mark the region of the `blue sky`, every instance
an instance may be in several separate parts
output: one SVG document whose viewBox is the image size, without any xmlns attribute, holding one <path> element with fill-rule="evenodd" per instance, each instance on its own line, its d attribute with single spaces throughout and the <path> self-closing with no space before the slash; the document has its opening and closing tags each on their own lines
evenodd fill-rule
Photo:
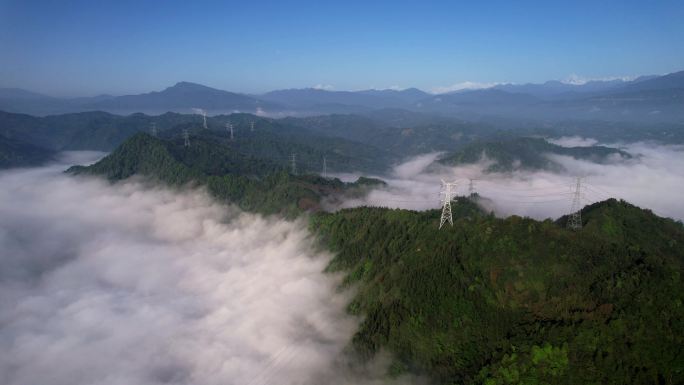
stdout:
<svg viewBox="0 0 684 385">
<path fill-rule="evenodd" d="M 438 2 L 416 1 L 247 1 L 138 1 L 0 0 L 0 87 L 19 87 L 58 96 L 135 93 L 159 90 L 180 81 L 192 81 L 227 90 L 256 93 L 273 89 L 324 86 L 340 90 L 415 86 L 427 90 L 444 90 L 462 83 L 531 82 L 570 78 L 604 78 L 666 73 L 684 69 L 684 1 L 450 1 Z"/>
</svg>

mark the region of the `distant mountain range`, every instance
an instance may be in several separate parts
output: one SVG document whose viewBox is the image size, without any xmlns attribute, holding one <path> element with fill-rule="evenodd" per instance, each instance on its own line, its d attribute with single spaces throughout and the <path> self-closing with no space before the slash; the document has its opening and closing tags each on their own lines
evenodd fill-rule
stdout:
<svg viewBox="0 0 684 385">
<path fill-rule="evenodd" d="M 191 113 L 195 109 L 202 109 L 211 115 L 242 112 L 273 116 L 305 116 L 338 113 L 364 113 L 384 109 L 396 109 L 455 117 L 492 116 L 532 119 L 573 119 L 627 121 L 680 121 L 684 116 L 684 71 L 661 76 L 644 76 L 630 81 L 622 80 L 590 81 L 583 84 L 570 84 L 557 81 L 549 81 L 542 84 L 503 84 L 486 89 L 458 91 L 436 95 L 413 88 L 398 90 L 335 91 L 311 88 L 279 90 L 259 95 L 249 95 L 221 90 L 188 82 L 180 82 L 163 90 L 143 94 L 118 96 L 104 95 L 76 98 L 56 98 L 16 88 L 0 88 L 0 110 L 41 116 L 73 112 L 102 111 L 123 115 L 138 112 L 157 115 L 167 112 Z"/>
<path fill-rule="evenodd" d="M 546 170 L 561 172 L 565 170 L 563 166 L 554 159 L 548 156 L 549 154 L 566 156 L 598 163 L 615 162 L 619 160 L 626 160 L 632 158 L 631 154 L 615 148 L 599 146 L 563 147 L 549 142 L 543 138 L 533 137 L 503 137 L 491 140 L 477 141 L 443 157 L 440 162 L 447 165 L 472 164 L 484 161 L 490 162 L 485 172 L 507 172 L 515 170 Z"/>
<path fill-rule="evenodd" d="M 19 167 L 36 166 L 44 163 L 50 160 L 54 159 L 56 152 L 42 147 L 35 146 L 31 144 L 17 139 L 6 137 L 0 133 L 0 169 L 15 167 Z"/>
<path fill-rule="evenodd" d="M 314 112 L 334 106 L 346 106 L 363 110 L 387 108 L 407 108 L 431 95 L 415 88 L 403 90 L 374 90 L 352 91 L 332 91 L 309 88 L 305 89 L 294 89 L 273 91 L 260 96 L 262 99 L 300 110 L 310 110 Z"/>
</svg>

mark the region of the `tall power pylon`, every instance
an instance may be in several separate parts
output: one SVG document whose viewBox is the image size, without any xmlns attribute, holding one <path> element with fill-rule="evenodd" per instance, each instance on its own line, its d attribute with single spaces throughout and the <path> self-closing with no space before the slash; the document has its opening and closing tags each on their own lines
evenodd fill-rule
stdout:
<svg viewBox="0 0 684 385">
<path fill-rule="evenodd" d="M 476 180 L 472 179 L 469 179 L 469 184 L 468 188 L 469 196 L 472 196 L 475 192 L 474 181 Z"/>
<path fill-rule="evenodd" d="M 571 207 L 571 212 L 569 220 L 567 225 L 569 229 L 576 230 L 580 230 L 582 227 L 581 211 L 582 207 L 581 202 L 581 177 L 576 177 L 576 183 L 575 190 Z"/>
<path fill-rule="evenodd" d="M 154 121 L 152 124 L 151 132 L 152 136 L 157 137 L 157 129 L 156 124 Z"/>
<path fill-rule="evenodd" d="M 234 136 L 233 127 L 232 123 L 228 122 L 230 123 L 226 123 L 226 127 L 227 129 L 230 133 L 230 140 L 232 141 L 234 140 Z"/>
<path fill-rule="evenodd" d="M 323 158 L 323 178 L 327 178 L 327 161 L 325 155 Z"/>
<path fill-rule="evenodd" d="M 448 183 L 441 179 L 442 185 L 442 189 L 441 194 L 445 195 L 442 199 L 442 214 L 439 229 L 443 227 L 444 223 L 449 222 L 449 224 L 453 226 L 453 222 L 451 208 L 451 202 L 454 193 L 454 189 L 457 184 L 457 182 Z"/>
<path fill-rule="evenodd" d="M 253 132 L 254 132 L 254 121 L 250 121 L 250 131 Z"/>
<path fill-rule="evenodd" d="M 184 129 L 183 131 L 184 145 L 185 147 L 189 147 L 190 146 L 189 133 L 187 129 Z"/>
<path fill-rule="evenodd" d="M 297 154 L 293 153 L 291 155 L 291 171 L 293 175 L 297 175 L 296 160 L 296 155 Z"/>
</svg>

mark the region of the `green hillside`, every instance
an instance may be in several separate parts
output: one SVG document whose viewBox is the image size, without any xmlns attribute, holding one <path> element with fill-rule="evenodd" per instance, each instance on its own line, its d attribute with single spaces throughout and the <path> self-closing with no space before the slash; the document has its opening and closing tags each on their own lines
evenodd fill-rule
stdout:
<svg viewBox="0 0 684 385">
<path fill-rule="evenodd" d="M 418 212 L 376 208 L 361 208 L 318 214 L 313 218 L 311 228 L 336 255 L 328 270 L 346 273 L 345 287 L 354 286 L 357 292 L 348 310 L 365 318 L 353 339 L 353 346 L 363 357 L 371 357 L 381 349 L 389 349 L 397 358 L 390 371 L 395 374 L 408 370 L 428 375 L 439 384 L 671 384 L 684 382 L 684 284 L 681 274 L 684 261 L 684 228 L 681 223 L 659 217 L 624 202 L 610 200 L 584 208 L 584 228 L 578 232 L 566 230 L 562 222 L 540 221 L 514 216 L 503 219 L 482 213 L 464 197 L 454 206 L 455 226 L 438 230 L 439 211 Z"/>
<path fill-rule="evenodd" d="M 275 120 L 256 118 L 248 114 L 234 114 L 214 117 L 208 124 L 209 129 L 203 129 L 196 124 L 180 124 L 162 133 L 161 137 L 171 139 L 181 137 L 184 129 L 189 130 L 192 141 L 196 139 L 220 143 L 231 148 L 235 151 L 254 157 L 271 160 L 280 165 L 290 167 L 291 157 L 294 153 L 296 158 L 298 171 L 302 173 L 308 172 L 321 173 L 323 166 L 323 159 L 326 158 L 328 171 L 345 172 L 359 171 L 377 173 L 383 173 L 397 158 L 389 153 L 362 142 L 342 138 L 319 135 L 304 128 L 283 124 Z M 234 137 L 231 141 L 229 132 L 225 127 L 227 123 L 233 124 Z M 250 127 L 254 122 L 254 130 Z"/>
<path fill-rule="evenodd" d="M 569 156 L 578 159 L 588 160 L 597 163 L 604 163 L 612 159 L 630 159 L 631 155 L 618 149 L 602 146 L 580 147 L 563 147 L 548 142 L 542 138 L 522 137 L 507 137 L 503 139 L 488 141 L 479 141 L 471 144 L 450 155 L 443 157 L 440 162 L 447 165 L 470 164 L 480 162 L 485 158 L 493 163 L 486 170 L 491 172 L 504 171 L 510 171 L 517 169 L 562 171 L 563 167 L 558 163 L 547 157 L 548 154 Z"/>
<path fill-rule="evenodd" d="M 53 151 L 40 147 L 15 139 L 8 138 L 0 134 L 0 169 L 15 167 L 26 167 L 39 165 L 53 159 L 55 154 Z"/>
<path fill-rule="evenodd" d="M 185 148 L 182 138 L 160 139 L 141 133 L 133 136 L 109 155 L 91 166 L 74 166 L 67 171 L 77 175 L 101 175 L 112 181 L 119 181 L 138 174 L 173 186 L 196 185 L 206 186 L 210 193 L 220 200 L 237 205 L 243 209 L 266 214 L 278 213 L 291 217 L 305 211 L 319 211 L 322 197 L 339 194 L 355 194 L 382 181 L 361 178 L 357 183 L 344 183 L 337 179 L 327 179 L 314 174 L 294 175 L 273 161 L 241 153 L 231 146 L 199 136 L 192 137 L 192 145 Z"/>
<path fill-rule="evenodd" d="M 364 319 L 350 344 L 363 360 L 373 357 L 381 350 L 389 350 L 395 358 L 388 375 L 406 372 L 422 374 L 441 384 L 672 384 L 684 382 L 684 283 L 681 276 L 684 259 L 684 227 L 679 223 L 621 201 L 611 200 L 584 207 L 582 231 L 566 230 L 566 218 L 542 221 L 519 217 L 495 218 L 464 197 L 453 204 L 454 226 L 438 230 L 439 210 L 421 212 L 363 207 L 330 213 L 322 211 L 322 199 L 347 194 L 362 194 L 382 181 L 362 179 L 352 185 L 311 174 L 295 175 L 272 159 L 257 157 L 234 146 L 203 135 L 193 136 L 191 147 L 185 147 L 180 137 L 161 139 L 138 133 L 94 166 L 70 168 L 72 174 L 101 175 L 115 182 L 137 175 L 173 186 L 201 185 L 221 201 L 235 204 L 247 211 L 294 217 L 310 211 L 310 227 L 322 245 L 335 255 L 327 271 L 345 274 L 343 288 L 355 293 L 348 310 Z"/>
<path fill-rule="evenodd" d="M 366 143 L 394 154 L 399 154 L 403 157 L 437 151 L 451 151 L 473 142 L 499 134 L 499 130 L 493 125 L 453 120 L 428 116 L 414 117 L 405 115 L 402 110 L 377 111 L 373 118 L 357 115 L 342 115 L 338 114 L 300 118 L 288 118 L 281 120 L 288 124 L 308 129 L 317 134 L 348 139 L 355 141 Z M 386 116 L 382 116 L 384 111 Z"/>
<path fill-rule="evenodd" d="M 0 111 L 0 135 L 55 151 L 74 150 L 88 150 L 111 151 L 134 134 L 142 132 L 150 133 L 154 124 L 158 132 L 159 137 L 172 140 L 180 137 L 184 129 L 188 129 L 193 137 L 220 142 L 244 154 L 270 159 L 281 165 L 288 165 L 294 153 L 301 172 L 322 172 L 324 157 L 329 172 L 383 172 L 392 164 L 398 160 L 398 156 L 362 141 L 358 141 L 316 133 L 304 127 L 295 126 L 286 122 L 244 114 L 221 115 L 207 118 L 207 129 L 202 129 L 202 118 L 197 115 L 171 113 L 155 116 L 151 116 L 138 113 L 127 116 L 120 116 L 102 112 L 89 112 L 40 117 L 9 113 Z M 226 127 L 229 123 L 233 125 L 234 140 L 229 140 L 229 134 Z"/>
</svg>

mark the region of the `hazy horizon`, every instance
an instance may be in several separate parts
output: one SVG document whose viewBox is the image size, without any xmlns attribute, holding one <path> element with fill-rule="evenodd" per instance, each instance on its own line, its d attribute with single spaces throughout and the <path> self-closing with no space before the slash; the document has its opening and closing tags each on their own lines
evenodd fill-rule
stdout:
<svg viewBox="0 0 684 385">
<path fill-rule="evenodd" d="M 683 3 L 671 1 L 646 4 L 611 1 L 557 5 L 534 1 L 524 5 L 496 2 L 487 6 L 444 2 L 422 4 L 346 2 L 342 5 L 311 2 L 255 4 L 231 2 L 190 3 L 168 2 L 162 7 L 150 2 L 119 2 L 104 4 L 84 1 L 62 2 L 0 1 L 0 48 L 3 52 L 0 87 L 25 89 L 61 98 L 104 94 L 123 95 L 159 90 L 182 80 L 240 93 L 257 94 L 278 89 L 314 87 L 341 90 L 415 88 L 431 92 L 502 83 L 541 83 L 548 80 L 580 81 L 594 79 L 608 79 L 670 73 L 682 69 L 684 49 Z"/>
<path fill-rule="evenodd" d="M 305 85 L 300 87 L 280 88 L 269 89 L 262 92 L 248 92 L 237 90 L 218 87 L 211 84 L 207 84 L 185 80 L 174 81 L 165 86 L 157 89 L 142 90 L 137 92 L 118 94 L 104 90 L 100 92 L 92 94 L 64 95 L 55 95 L 37 90 L 20 87 L 5 87 L 0 83 L 0 89 L 15 89 L 57 98 L 71 98 L 105 96 L 120 96 L 135 95 L 162 91 L 182 83 L 189 83 L 204 86 L 215 89 L 241 94 L 259 96 L 274 91 L 311 89 L 316 90 L 336 92 L 388 91 L 403 91 L 411 89 L 417 89 L 429 94 L 436 95 L 453 92 L 488 89 L 506 85 L 526 85 L 531 84 L 540 85 L 549 82 L 558 82 L 567 85 L 580 86 L 592 82 L 602 82 L 619 81 L 628 82 L 636 79 L 640 77 L 655 76 L 663 76 L 670 73 L 650 74 L 640 74 L 628 76 L 620 76 L 601 78 L 586 78 L 573 74 L 563 79 L 549 79 L 538 82 L 528 82 L 524 83 L 512 82 L 500 82 L 490 83 L 467 81 L 455 84 L 449 87 L 444 87 L 437 89 L 423 89 L 419 87 L 412 86 L 404 87 L 385 87 L 350 89 L 338 89 L 331 86 L 321 85 Z M 673 71 L 674 72 L 684 71 L 684 66 L 682 69 Z"/>
</svg>

